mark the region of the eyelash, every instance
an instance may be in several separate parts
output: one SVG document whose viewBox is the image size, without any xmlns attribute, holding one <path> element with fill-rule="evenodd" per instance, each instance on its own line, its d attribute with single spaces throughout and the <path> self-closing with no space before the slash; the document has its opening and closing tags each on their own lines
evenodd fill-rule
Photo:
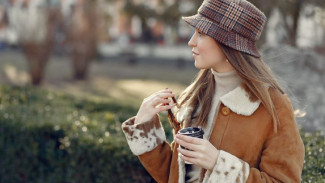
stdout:
<svg viewBox="0 0 325 183">
<path fill-rule="evenodd" d="M 204 34 L 202 32 L 198 31 L 199 36 L 202 36 Z"/>
</svg>

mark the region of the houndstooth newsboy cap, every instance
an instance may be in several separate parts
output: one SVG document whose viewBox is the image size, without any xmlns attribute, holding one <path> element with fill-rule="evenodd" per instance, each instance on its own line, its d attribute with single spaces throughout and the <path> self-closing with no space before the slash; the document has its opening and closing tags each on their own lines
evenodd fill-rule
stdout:
<svg viewBox="0 0 325 183">
<path fill-rule="evenodd" d="M 261 11 L 248 1 L 244 0 L 205 0 L 200 7 L 197 14 L 189 17 L 182 17 L 183 20 L 203 33 L 215 39 L 216 41 L 234 49 L 257 57 L 261 57 L 256 47 L 256 42 L 259 38 L 261 34 L 266 21 L 266 17 Z"/>
</svg>

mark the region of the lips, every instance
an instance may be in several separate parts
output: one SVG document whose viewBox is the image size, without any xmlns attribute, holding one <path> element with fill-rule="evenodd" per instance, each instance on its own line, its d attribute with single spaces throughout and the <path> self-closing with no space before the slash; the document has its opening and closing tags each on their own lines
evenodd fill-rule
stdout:
<svg viewBox="0 0 325 183">
<path fill-rule="evenodd" d="M 192 50 L 193 55 L 199 55 L 199 54 L 193 51 Z"/>
</svg>

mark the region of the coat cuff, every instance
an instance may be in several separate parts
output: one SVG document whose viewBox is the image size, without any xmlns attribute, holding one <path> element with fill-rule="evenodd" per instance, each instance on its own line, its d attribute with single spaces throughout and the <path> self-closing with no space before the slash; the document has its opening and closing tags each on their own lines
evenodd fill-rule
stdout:
<svg viewBox="0 0 325 183">
<path fill-rule="evenodd" d="M 219 156 L 217 162 L 212 171 L 208 171 L 204 181 L 202 182 L 221 183 L 235 183 L 233 182 L 240 183 L 245 183 L 249 175 L 250 168 L 248 163 L 247 163 L 233 155 L 224 151 L 220 150 Z"/>
<path fill-rule="evenodd" d="M 138 124 L 134 124 L 135 120 L 135 117 L 129 119 L 122 123 L 122 129 L 124 133 L 127 140 L 129 146 L 133 154 L 137 155 L 137 156 L 145 153 L 151 151 L 160 144 L 162 144 L 166 139 L 165 133 L 163 128 L 161 124 L 160 123 L 158 115 L 155 115 L 151 120 L 143 123 Z"/>
</svg>

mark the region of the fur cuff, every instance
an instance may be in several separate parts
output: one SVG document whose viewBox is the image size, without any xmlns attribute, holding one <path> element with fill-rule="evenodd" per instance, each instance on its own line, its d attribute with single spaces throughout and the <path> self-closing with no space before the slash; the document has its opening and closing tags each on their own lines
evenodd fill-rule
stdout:
<svg viewBox="0 0 325 183">
<path fill-rule="evenodd" d="M 213 170 L 206 173 L 203 183 L 208 183 L 206 182 L 213 183 L 235 183 L 233 182 L 240 183 L 245 183 L 249 175 L 250 168 L 248 164 L 240 159 L 224 151 L 220 150 L 220 153 L 216 164 Z"/>
<path fill-rule="evenodd" d="M 158 115 L 156 115 L 152 120 L 139 124 L 134 124 L 135 120 L 135 117 L 129 119 L 122 124 L 122 129 L 124 133 L 130 148 L 134 155 L 140 155 L 145 153 L 151 151 L 160 144 L 162 144 L 166 139 L 165 133 L 163 128 L 160 123 Z"/>
</svg>

